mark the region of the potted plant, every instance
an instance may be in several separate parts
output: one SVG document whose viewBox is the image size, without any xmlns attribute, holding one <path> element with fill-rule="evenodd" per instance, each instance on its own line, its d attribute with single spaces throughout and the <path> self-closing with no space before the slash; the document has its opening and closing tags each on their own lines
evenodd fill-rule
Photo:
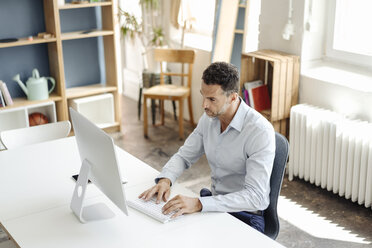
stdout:
<svg viewBox="0 0 372 248">
<path fill-rule="evenodd" d="M 144 49 L 143 55 L 145 67 L 148 71 L 153 72 L 160 72 L 159 64 L 155 62 L 153 58 L 153 49 L 156 47 L 163 47 L 165 43 L 163 27 L 162 29 L 161 25 L 160 4 L 160 0 L 140 0 L 140 3 L 142 11 L 142 22 L 139 22 L 135 16 L 119 8 L 119 15 L 124 18 L 121 28 L 122 33 L 124 38 L 129 37 L 134 42 L 140 42 Z"/>
</svg>

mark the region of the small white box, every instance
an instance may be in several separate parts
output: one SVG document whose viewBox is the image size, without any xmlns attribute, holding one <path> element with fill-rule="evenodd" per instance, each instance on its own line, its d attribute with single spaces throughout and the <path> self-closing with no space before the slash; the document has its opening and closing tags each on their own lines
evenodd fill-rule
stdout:
<svg viewBox="0 0 372 248">
<path fill-rule="evenodd" d="M 87 97 L 75 99 L 70 100 L 70 106 L 77 111 L 83 115 L 88 119 L 97 125 L 98 127 L 103 128 L 111 126 L 115 123 L 114 110 L 114 103 L 113 94 L 109 93 L 104 94 Z"/>
<path fill-rule="evenodd" d="M 23 128 L 28 127 L 28 118 L 26 110 L 24 107 L 17 107 L 19 108 L 14 108 L 3 110 L 0 111 L 0 132 L 2 131 L 20 128 Z"/>
<path fill-rule="evenodd" d="M 47 117 L 49 121 L 49 123 L 52 123 L 57 122 L 56 111 L 54 102 L 46 102 L 44 103 L 31 105 L 27 107 L 27 115 L 37 112 L 41 113 Z"/>
</svg>

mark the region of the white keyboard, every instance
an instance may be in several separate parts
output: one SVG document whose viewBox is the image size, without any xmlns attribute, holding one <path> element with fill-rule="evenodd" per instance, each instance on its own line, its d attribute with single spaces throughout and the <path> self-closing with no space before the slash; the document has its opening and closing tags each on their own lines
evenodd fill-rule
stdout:
<svg viewBox="0 0 372 248">
<path fill-rule="evenodd" d="M 162 212 L 162 208 L 166 203 L 162 201 L 158 204 L 156 204 L 156 198 L 154 197 L 148 201 L 144 201 L 143 199 L 135 198 L 136 199 L 127 200 L 127 204 L 131 207 L 163 223 L 165 223 L 174 219 L 171 219 L 171 216 L 176 212 L 172 212 L 166 215 L 165 216 Z M 178 218 L 174 218 L 177 219 L 180 217 L 176 217 Z"/>
</svg>

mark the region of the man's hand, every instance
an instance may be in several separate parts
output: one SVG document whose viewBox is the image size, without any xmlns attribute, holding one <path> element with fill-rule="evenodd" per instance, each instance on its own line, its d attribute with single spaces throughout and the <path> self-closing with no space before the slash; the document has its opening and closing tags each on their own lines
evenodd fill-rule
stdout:
<svg viewBox="0 0 372 248">
<path fill-rule="evenodd" d="M 162 209 L 163 210 L 163 214 L 167 214 L 173 211 L 177 211 L 176 212 L 171 218 L 175 218 L 185 213 L 192 213 L 196 212 L 201 211 L 202 207 L 201 203 L 198 198 L 194 198 L 180 195 L 178 195 L 173 198 L 167 203 L 166 203 Z"/>
<path fill-rule="evenodd" d="M 170 194 L 170 189 L 171 181 L 167 178 L 161 178 L 156 185 L 142 193 L 142 194 L 138 197 L 143 199 L 146 201 L 150 200 L 155 194 L 157 194 L 157 198 L 156 203 L 160 203 L 160 202 L 162 198 L 165 203 L 168 199 Z"/>
</svg>

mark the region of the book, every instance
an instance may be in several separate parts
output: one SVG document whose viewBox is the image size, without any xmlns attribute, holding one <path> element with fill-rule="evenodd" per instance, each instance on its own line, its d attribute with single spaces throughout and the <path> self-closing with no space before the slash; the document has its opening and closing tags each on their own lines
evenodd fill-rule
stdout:
<svg viewBox="0 0 372 248">
<path fill-rule="evenodd" d="M 243 92 L 244 94 L 244 99 L 247 105 L 250 106 L 249 97 L 248 92 L 245 88 Z"/>
<path fill-rule="evenodd" d="M 261 111 L 266 109 L 270 109 L 271 107 L 270 99 L 268 89 L 266 85 L 262 85 L 255 88 L 251 89 L 251 92 L 253 101 L 254 109 L 255 109 L 260 112 Z"/>
<path fill-rule="evenodd" d="M 0 89 L 3 95 L 4 101 L 5 99 L 5 104 L 8 106 L 13 105 L 13 101 L 11 97 L 8 89 L 6 85 L 3 81 L 0 80 Z"/>
<path fill-rule="evenodd" d="M 244 88 L 248 91 L 253 88 L 257 87 L 261 85 L 263 85 L 263 84 L 262 80 L 254 80 L 256 81 L 245 82 L 244 84 Z"/>
<path fill-rule="evenodd" d="M 251 92 L 252 89 L 260 86 L 264 84 L 263 83 L 262 80 L 254 80 L 256 81 L 252 81 L 244 83 L 244 88 L 247 90 L 248 96 L 247 98 L 249 102 L 249 106 L 253 108 L 254 108 L 254 104 Z"/>
</svg>

